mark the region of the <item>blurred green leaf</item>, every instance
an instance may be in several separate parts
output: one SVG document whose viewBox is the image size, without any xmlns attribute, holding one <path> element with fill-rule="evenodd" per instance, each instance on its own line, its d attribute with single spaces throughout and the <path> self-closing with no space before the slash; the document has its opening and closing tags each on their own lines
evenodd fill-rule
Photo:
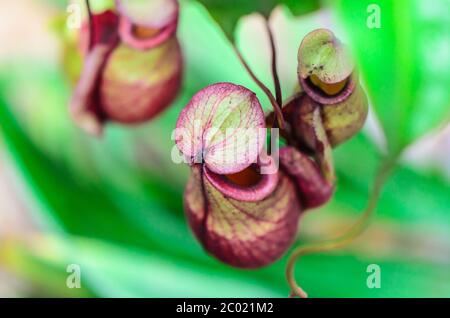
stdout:
<svg viewBox="0 0 450 318">
<path fill-rule="evenodd" d="M 335 7 L 351 39 L 351 43 L 361 66 L 361 70 L 376 112 L 384 130 L 390 152 L 397 152 L 430 130 L 449 119 L 450 109 L 450 21 L 448 17 L 449 2 L 445 0 L 428 1 L 414 0 L 363 0 L 359 1 L 338 0 Z M 367 22 L 375 18 L 378 7 L 380 15 L 381 28 L 370 28 Z"/>
<path fill-rule="evenodd" d="M 96 1 L 91 1 L 91 4 L 92 10 L 97 11 L 95 12 L 100 11 L 114 7 L 114 0 L 94 0 Z M 43 0 L 43 2 L 47 2 L 50 6 L 51 5 L 55 6 L 61 10 L 62 10 L 66 9 L 71 1 L 67 0 Z M 85 5 L 85 0 L 78 0 L 77 2 L 84 7 Z"/>
<path fill-rule="evenodd" d="M 250 0 L 229 0 L 225 1 L 221 0 L 197 0 L 203 4 L 221 27 L 229 39 L 233 41 L 234 37 L 234 31 L 239 20 L 242 16 L 257 12 L 268 18 L 273 9 L 278 5 L 284 5 L 288 7 L 294 15 L 298 15 L 310 12 L 319 8 L 319 1 L 315 0 L 304 0 L 300 1 L 296 0 L 264 0 L 260 1 Z"/>
<path fill-rule="evenodd" d="M 69 274 L 66 271 L 67 265 L 71 263 L 68 258 L 65 265 L 56 263 L 55 260 L 58 256 L 45 251 L 45 253 L 39 253 L 37 248 L 23 242 L 15 240 L 5 240 L 0 245 L 0 257 L 2 268 L 19 277 L 24 281 L 32 282 L 32 286 L 28 286 L 30 294 L 24 294 L 19 296 L 24 297 L 30 296 L 39 297 L 93 297 L 96 295 L 87 287 L 83 275 L 81 278 L 81 288 L 77 288 L 71 289 L 67 288 L 66 281 Z M 41 237 L 35 239 L 34 244 L 38 245 L 44 242 Z"/>
<path fill-rule="evenodd" d="M 283 263 L 276 264 L 267 269 L 256 271 L 245 271 L 228 268 L 204 266 L 185 259 L 162 253 L 150 253 L 136 248 L 114 245 L 107 242 L 71 237 L 46 236 L 35 239 L 33 244 L 23 244 L 16 242 L 9 250 L 6 256 L 7 264 L 16 266 L 20 273 L 31 276 L 36 281 L 50 287 L 52 291 L 69 296 L 92 291 L 97 295 L 105 297 L 285 297 L 287 293 L 283 273 Z M 365 255 L 357 256 L 344 252 L 330 254 L 309 256 L 302 259 L 298 278 L 312 296 L 331 297 L 448 297 L 450 293 L 450 275 L 446 264 L 438 265 L 421 261 L 409 261 L 402 259 L 378 259 Z M 68 290 L 64 290 L 67 275 L 66 268 L 68 264 L 80 264 L 82 276 L 82 290 L 75 294 Z M 367 266 L 374 263 L 382 268 L 382 289 L 369 289 L 366 284 L 367 276 Z M 256 275 L 265 272 L 267 276 Z"/>
<path fill-rule="evenodd" d="M 78 180 L 60 166 L 57 162 L 53 161 L 43 154 L 23 133 L 9 110 L 9 108 L 0 95 L 0 120 L 2 133 L 6 136 L 5 141 L 14 158 L 16 164 L 30 189 L 40 205 L 38 211 L 44 213 L 40 219 L 48 231 L 65 231 L 95 237 L 99 237 L 136 244 L 147 244 L 143 239 L 148 237 L 136 231 L 129 233 L 124 231 L 124 218 L 115 204 L 109 200 L 104 192 L 95 187 L 80 184 L 80 180 Z"/>
<path fill-rule="evenodd" d="M 382 196 L 379 201 L 377 208 L 378 218 L 405 225 L 405 227 L 413 227 L 421 224 L 433 228 L 439 228 L 444 232 L 450 232 L 450 215 L 448 211 L 450 204 L 450 183 L 442 176 L 425 171 L 419 172 L 399 163 L 395 171 L 384 187 Z M 335 163 L 339 178 L 336 195 L 331 204 L 327 209 L 337 216 L 341 213 L 361 213 L 364 207 L 380 162 L 381 156 L 375 145 L 363 134 L 359 134 L 347 143 L 337 148 L 334 152 Z M 337 206 L 345 206 L 344 211 Z M 356 155 L 359 160 L 354 160 Z"/>
</svg>

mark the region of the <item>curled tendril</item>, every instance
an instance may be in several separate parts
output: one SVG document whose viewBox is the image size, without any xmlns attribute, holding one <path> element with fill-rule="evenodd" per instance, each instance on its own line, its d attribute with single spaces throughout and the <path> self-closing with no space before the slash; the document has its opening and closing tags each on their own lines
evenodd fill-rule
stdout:
<svg viewBox="0 0 450 318">
<path fill-rule="evenodd" d="M 297 247 L 292 253 L 288 261 L 286 269 L 286 277 L 291 289 L 291 293 L 290 296 L 297 296 L 303 298 L 307 298 L 307 294 L 298 284 L 295 278 L 295 265 L 299 258 L 305 255 L 329 251 L 341 248 L 352 242 L 362 234 L 369 226 L 374 215 L 376 206 L 382 190 L 383 186 L 390 175 L 400 154 L 400 152 L 384 159 L 382 164 L 379 169 L 375 178 L 372 190 L 370 194 L 366 208 L 364 212 L 357 222 L 352 226 L 343 234 L 337 238 L 305 246 Z"/>
</svg>

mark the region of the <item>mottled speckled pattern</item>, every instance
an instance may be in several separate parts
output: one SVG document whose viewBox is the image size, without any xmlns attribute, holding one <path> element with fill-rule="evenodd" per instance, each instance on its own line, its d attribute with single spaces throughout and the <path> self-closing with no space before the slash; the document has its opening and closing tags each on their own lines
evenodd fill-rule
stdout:
<svg viewBox="0 0 450 318">
<path fill-rule="evenodd" d="M 329 83 L 337 83 L 349 77 L 353 70 L 354 66 L 353 60 L 349 57 L 349 53 L 345 46 L 338 40 L 330 30 L 324 29 L 316 29 L 305 36 L 300 46 L 298 53 L 298 74 L 300 78 L 306 78 L 312 75 L 316 75 L 322 82 Z"/>
</svg>

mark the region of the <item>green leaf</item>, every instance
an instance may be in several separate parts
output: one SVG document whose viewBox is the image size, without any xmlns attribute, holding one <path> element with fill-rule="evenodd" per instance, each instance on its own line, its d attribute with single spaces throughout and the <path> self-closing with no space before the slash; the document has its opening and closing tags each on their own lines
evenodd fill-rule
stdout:
<svg viewBox="0 0 450 318">
<path fill-rule="evenodd" d="M 298 15 L 310 12 L 319 8 L 319 1 L 315 0 L 257 0 L 259 1 L 251 0 L 197 0 L 203 4 L 221 27 L 230 40 L 234 40 L 234 32 L 237 23 L 242 16 L 257 12 L 268 18 L 273 9 L 278 5 L 284 5 L 288 7 L 294 15 Z"/>
<path fill-rule="evenodd" d="M 71 264 L 69 259 L 66 264 L 56 264 L 54 260 L 45 259 L 44 253 L 40 253 L 29 245 L 13 239 L 14 240 L 3 240 L 0 246 L 0 257 L 2 261 L 2 267 L 15 276 L 19 277 L 23 281 L 29 282 L 33 286 L 28 286 L 30 294 L 20 295 L 22 297 L 28 296 L 49 297 L 73 297 L 77 298 L 84 297 L 94 297 L 95 295 L 87 286 L 85 278 L 81 277 L 81 288 L 67 288 L 66 281 L 69 274 L 66 271 L 67 264 Z M 43 243 L 42 237 L 35 240 Z"/>
<path fill-rule="evenodd" d="M 359 1 L 341 0 L 336 2 L 336 8 L 343 24 L 349 34 L 354 51 L 361 67 L 361 71 L 375 110 L 383 127 L 390 153 L 397 152 L 443 122 L 449 120 L 450 110 L 450 39 L 449 35 L 450 23 L 448 16 L 448 1 L 444 0 L 429 1 L 413 0 L 363 0 Z M 379 11 L 380 23 L 379 28 L 371 22 L 375 22 Z"/>
</svg>

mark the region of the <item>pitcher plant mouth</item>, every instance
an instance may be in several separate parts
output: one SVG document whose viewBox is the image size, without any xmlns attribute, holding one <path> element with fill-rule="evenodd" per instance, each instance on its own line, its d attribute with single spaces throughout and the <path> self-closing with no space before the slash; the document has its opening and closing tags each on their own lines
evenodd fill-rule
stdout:
<svg viewBox="0 0 450 318">
<path fill-rule="evenodd" d="M 192 167 L 192 173 L 187 185 L 184 198 L 185 211 L 191 228 L 205 249 L 223 262 L 239 268 L 258 268 L 272 263 L 281 257 L 293 242 L 297 231 L 298 221 L 302 211 L 301 206 L 296 196 L 295 186 L 283 172 L 271 175 L 258 174 L 258 167 L 252 166 L 232 175 L 219 175 L 210 171 L 207 167 L 198 164 Z"/>
<path fill-rule="evenodd" d="M 119 26 L 119 34 L 122 41 L 133 48 L 139 50 L 147 50 L 156 47 L 160 45 L 175 35 L 178 26 L 179 8 L 178 0 L 161 2 L 145 3 L 140 4 L 130 1 L 116 0 L 117 9 L 121 16 Z M 149 12 L 151 14 L 143 14 Z"/>
<path fill-rule="evenodd" d="M 230 182 L 238 186 L 245 188 L 255 186 L 261 181 L 262 177 L 257 170 L 256 166 L 252 165 L 247 168 L 239 172 L 231 174 L 224 175 L 225 179 Z"/>
<path fill-rule="evenodd" d="M 161 32 L 159 29 L 155 28 L 141 26 L 137 25 L 133 25 L 132 28 L 131 32 L 132 34 L 136 39 L 143 40 L 155 37 L 156 36 Z"/>
<path fill-rule="evenodd" d="M 178 20 L 172 22 L 168 25 L 160 29 L 149 27 L 142 26 L 133 24 L 127 17 L 121 17 L 119 27 L 119 32 L 121 40 L 128 45 L 135 49 L 140 50 L 146 50 L 151 49 L 160 45 L 169 39 L 175 34 L 177 27 Z"/>
<path fill-rule="evenodd" d="M 146 122 L 154 118 L 171 104 L 180 91 L 183 72 L 183 56 L 176 34 L 179 10 L 177 0 L 127 1 L 116 0 L 117 10 L 107 10 L 93 15 L 89 10 L 89 20 L 83 26 L 80 41 L 80 48 L 84 56 L 84 65 L 70 102 L 70 112 L 76 124 L 88 133 L 100 137 L 107 122 L 134 125 Z"/>
<path fill-rule="evenodd" d="M 239 172 L 230 174 L 225 174 L 223 175 L 214 173 L 205 166 L 203 167 L 205 176 L 215 188 L 225 195 L 233 199 L 241 201 L 252 202 L 260 201 L 266 197 L 272 192 L 274 191 L 278 181 L 278 174 L 262 174 L 260 170 L 261 170 L 258 164 L 253 164 Z"/>
<path fill-rule="evenodd" d="M 334 96 L 338 94 L 345 88 L 348 81 L 348 78 L 338 82 L 332 83 L 323 82 L 319 77 L 313 74 L 309 77 L 309 81 L 316 87 L 320 89 L 325 94 L 330 96 Z"/>
<path fill-rule="evenodd" d="M 339 82 L 333 83 L 326 83 L 322 81 L 318 78 L 313 75 L 309 76 L 305 78 L 300 77 L 299 79 L 300 83 L 306 94 L 312 98 L 317 103 L 326 105 L 335 104 L 345 101 L 352 93 L 354 90 L 358 79 L 356 74 L 352 73 L 349 77 Z"/>
</svg>

